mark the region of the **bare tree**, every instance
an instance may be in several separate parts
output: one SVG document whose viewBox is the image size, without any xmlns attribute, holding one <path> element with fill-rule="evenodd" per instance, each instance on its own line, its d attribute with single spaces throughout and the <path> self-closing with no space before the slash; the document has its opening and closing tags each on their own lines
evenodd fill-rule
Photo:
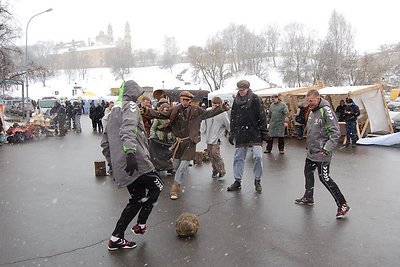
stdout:
<svg viewBox="0 0 400 267">
<path fill-rule="evenodd" d="M 46 86 L 46 80 L 47 80 L 55 75 L 54 64 L 55 64 L 54 59 L 55 61 L 54 52 L 54 43 L 50 42 L 39 42 L 28 51 L 30 51 L 30 60 L 31 58 L 30 67 L 30 73 L 29 77 L 34 80 L 40 80 L 43 86 Z"/>
<path fill-rule="evenodd" d="M 192 66 L 195 68 L 195 75 L 202 74 L 202 78 L 208 85 L 211 91 L 217 90 L 221 88 L 224 80 L 225 75 L 228 73 L 228 69 L 226 65 L 227 59 L 227 52 L 225 47 L 222 43 L 215 39 L 210 39 L 207 44 L 205 49 L 198 47 L 193 46 L 188 49 L 188 57 Z"/>
<path fill-rule="evenodd" d="M 282 74 L 284 82 L 291 86 L 296 86 L 311 85 L 314 79 L 313 64 L 312 59 L 314 55 L 315 47 L 315 38 L 311 32 L 307 32 L 303 24 L 292 23 L 285 26 L 284 31 L 285 33 L 282 42 L 283 65 L 279 68 Z"/>
<path fill-rule="evenodd" d="M 15 26 L 14 21 L 12 14 L 8 11 L 8 7 L 7 2 L 0 1 L 0 80 L 8 79 L 12 74 L 14 75 L 18 72 L 22 73 L 23 65 L 22 61 L 15 60 L 19 59 L 22 54 L 20 49 L 14 45 L 14 40 L 19 37 L 20 33 L 20 29 Z M 21 76 L 18 73 L 17 76 Z"/>
<path fill-rule="evenodd" d="M 351 73 L 351 85 L 358 85 L 373 84 L 381 82 L 383 75 L 386 70 L 386 64 L 379 59 L 370 54 L 367 54 L 362 57 L 356 59 L 356 65 Z"/>
<path fill-rule="evenodd" d="M 265 39 L 267 46 L 267 53 L 268 57 L 272 57 L 273 61 L 273 66 L 276 67 L 276 63 L 277 49 L 279 44 L 280 38 L 279 26 L 276 24 L 268 26 L 266 31 L 262 33 Z"/>
<path fill-rule="evenodd" d="M 130 47 L 125 46 L 122 44 L 118 44 L 115 49 L 109 51 L 106 56 L 106 60 L 107 66 L 111 66 L 111 70 L 114 76 L 115 80 L 117 80 L 122 79 L 124 82 L 125 75 L 130 73 L 130 69 L 133 65 L 133 55 L 132 55 Z"/>
<path fill-rule="evenodd" d="M 136 65 L 134 66 L 143 67 L 148 66 L 152 66 L 156 65 L 157 55 L 154 49 L 149 49 L 145 50 L 138 50 L 134 52 L 134 56 Z"/>
<path fill-rule="evenodd" d="M 161 64 L 163 68 L 167 68 L 171 69 L 176 63 L 177 62 L 178 54 L 179 49 L 176 43 L 175 37 L 169 37 L 165 36 L 164 39 L 164 52 L 162 56 L 162 60 Z"/>
<path fill-rule="evenodd" d="M 248 56 L 248 53 L 247 53 L 249 41 L 248 39 L 252 34 L 245 25 L 240 25 L 230 24 L 227 28 L 222 31 L 221 36 L 222 42 L 228 53 L 230 69 L 232 73 L 236 73 L 244 69 L 244 65 L 245 60 Z"/>
<path fill-rule="evenodd" d="M 329 21 L 329 29 L 324 43 L 320 50 L 320 75 L 325 83 L 335 86 L 343 85 L 348 79 L 350 70 L 346 66 L 346 61 L 353 56 L 355 52 L 353 47 L 354 37 L 351 25 L 346 21 L 344 17 L 335 10 L 334 10 Z"/>
</svg>

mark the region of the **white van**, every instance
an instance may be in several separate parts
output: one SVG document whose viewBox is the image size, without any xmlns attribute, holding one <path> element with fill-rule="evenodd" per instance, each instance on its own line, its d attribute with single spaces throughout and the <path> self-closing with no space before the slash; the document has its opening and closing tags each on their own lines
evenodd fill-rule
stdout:
<svg viewBox="0 0 400 267">
<path fill-rule="evenodd" d="M 43 98 L 39 100 L 38 104 L 39 112 L 43 114 L 46 117 L 50 117 L 50 111 L 54 106 L 57 100 L 57 98 L 53 97 L 43 97 Z"/>
</svg>

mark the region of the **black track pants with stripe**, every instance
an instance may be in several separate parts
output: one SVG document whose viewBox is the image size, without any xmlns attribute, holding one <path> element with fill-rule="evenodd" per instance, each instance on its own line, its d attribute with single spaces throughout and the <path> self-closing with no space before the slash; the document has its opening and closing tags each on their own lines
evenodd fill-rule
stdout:
<svg viewBox="0 0 400 267">
<path fill-rule="evenodd" d="M 307 158 L 305 162 L 304 170 L 305 180 L 305 192 L 304 196 L 308 198 L 313 197 L 314 191 L 314 173 L 317 168 L 318 171 L 319 179 L 331 194 L 335 201 L 338 207 L 346 203 L 346 201 L 338 186 L 333 179 L 329 176 L 330 166 L 330 162 L 316 162 L 311 160 Z"/>
</svg>

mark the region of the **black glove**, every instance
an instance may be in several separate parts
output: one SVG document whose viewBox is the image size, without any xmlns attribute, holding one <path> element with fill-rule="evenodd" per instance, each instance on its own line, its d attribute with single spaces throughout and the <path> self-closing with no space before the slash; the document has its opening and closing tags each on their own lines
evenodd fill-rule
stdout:
<svg viewBox="0 0 400 267">
<path fill-rule="evenodd" d="M 263 133 L 262 131 L 262 137 L 263 141 L 268 142 L 268 141 L 270 138 L 268 131 L 264 131 Z"/>
<path fill-rule="evenodd" d="M 127 163 L 125 170 L 131 177 L 135 170 L 138 170 L 138 166 L 137 161 L 134 154 L 132 153 L 127 153 L 126 157 Z"/>
<path fill-rule="evenodd" d="M 228 138 L 228 140 L 231 145 L 235 145 L 234 142 L 234 135 L 230 134 Z"/>
</svg>

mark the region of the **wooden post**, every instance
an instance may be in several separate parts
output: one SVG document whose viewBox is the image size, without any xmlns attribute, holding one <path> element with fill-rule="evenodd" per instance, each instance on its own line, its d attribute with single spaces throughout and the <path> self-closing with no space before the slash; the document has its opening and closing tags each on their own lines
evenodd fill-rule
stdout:
<svg viewBox="0 0 400 267">
<path fill-rule="evenodd" d="M 105 161 L 96 161 L 94 162 L 95 168 L 95 176 L 106 176 L 106 166 Z"/>
</svg>

